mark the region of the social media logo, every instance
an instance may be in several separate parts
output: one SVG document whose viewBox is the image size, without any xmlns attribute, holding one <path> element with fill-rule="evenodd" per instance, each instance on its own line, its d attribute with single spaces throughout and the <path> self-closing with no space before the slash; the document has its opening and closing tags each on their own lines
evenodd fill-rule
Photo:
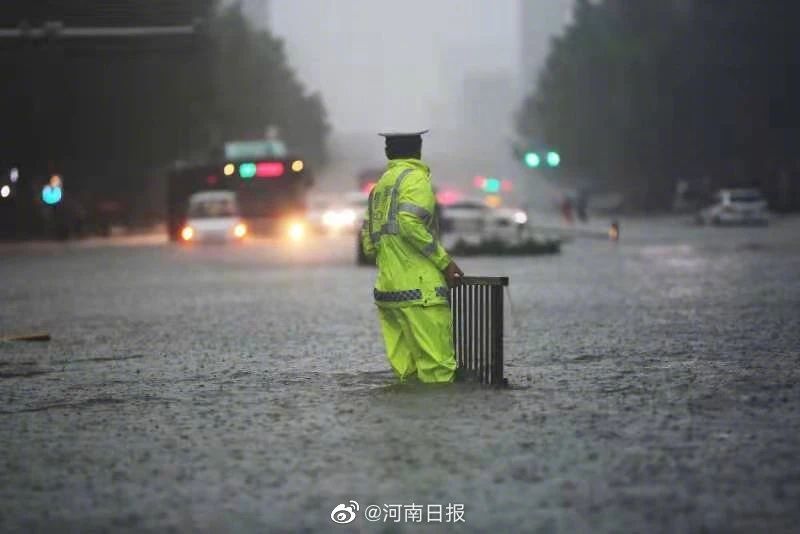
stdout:
<svg viewBox="0 0 800 534">
<path fill-rule="evenodd" d="M 368 506 L 365 510 L 364 514 L 365 518 L 369 521 L 379 521 L 383 516 L 383 512 L 380 506 L 372 504 Z"/>
<path fill-rule="evenodd" d="M 347 524 L 351 522 L 355 519 L 357 510 L 359 512 L 359 503 L 353 500 L 349 500 L 349 506 L 343 503 L 336 506 L 332 511 L 330 515 L 332 521 L 338 524 Z"/>
</svg>

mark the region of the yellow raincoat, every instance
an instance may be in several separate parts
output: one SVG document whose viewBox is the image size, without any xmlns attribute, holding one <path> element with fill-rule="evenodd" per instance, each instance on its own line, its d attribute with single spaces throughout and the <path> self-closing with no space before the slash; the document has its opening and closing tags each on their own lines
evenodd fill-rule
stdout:
<svg viewBox="0 0 800 534">
<path fill-rule="evenodd" d="M 451 259 L 438 240 L 438 222 L 435 216 L 435 198 L 432 188 L 429 168 L 418 159 L 394 159 L 389 161 L 388 168 L 371 192 L 368 209 L 361 232 L 361 244 L 366 255 L 376 258 L 378 273 L 374 291 L 374 297 L 379 313 L 388 358 L 393 369 L 401 381 L 416 374 L 421 382 L 452 382 L 456 366 L 452 337 L 451 313 L 448 301 L 449 292 L 443 272 Z"/>
</svg>

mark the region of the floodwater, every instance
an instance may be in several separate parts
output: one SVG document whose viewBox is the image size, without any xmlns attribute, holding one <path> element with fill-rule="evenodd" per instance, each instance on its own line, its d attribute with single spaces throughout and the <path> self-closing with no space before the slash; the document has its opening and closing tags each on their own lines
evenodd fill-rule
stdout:
<svg viewBox="0 0 800 534">
<path fill-rule="evenodd" d="M 385 359 L 371 293 L 374 271 L 353 266 L 354 243 L 346 237 L 291 246 L 258 240 L 241 247 L 178 247 L 156 242 L 26 245 L 0 247 L 0 335 L 23 331 L 48 330 L 53 340 L 41 343 L 0 342 L 0 531 L 310 532 L 335 530 L 363 532 L 447 531 L 548 532 L 790 532 L 800 523 L 800 218 L 777 219 L 769 228 L 699 228 L 669 218 L 623 221 L 621 242 L 578 238 L 550 257 L 469 259 L 461 262 L 467 274 L 511 276 L 506 312 L 506 374 L 511 386 L 503 391 L 464 383 L 441 387 L 396 386 Z M 442 523 L 418 525 L 407 519 L 370 522 L 362 515 L 369 505 L 423 505 L 422 524 L 430 507 L 443 506 Z M 356 518 L 345 528 L 330 521 L 334 506 L 358 501 Z M 463 524 L 446 514 L 448 505 L 463 505 Z"/>
</svg>

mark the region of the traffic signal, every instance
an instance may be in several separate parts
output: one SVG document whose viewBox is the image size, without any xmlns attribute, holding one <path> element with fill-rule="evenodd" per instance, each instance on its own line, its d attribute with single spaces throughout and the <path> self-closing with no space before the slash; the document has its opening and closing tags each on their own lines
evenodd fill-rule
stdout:
<svg viewBox="0 0 800 534">
<path fill-rule="evenodd" d="M 256 174 L 257 168 L 255 163 L 244 163 L 240 164 L 239 169 L 239 174 L 242 179 L 249 179 L 253 178 Z"/>
<path fill-rule="evenodd" d="M 541 163 L 541 158 L 537 153 L 533 152 L 527 152 L 524 157 L 524 161 L 526 166 L 530 168 L 538 168 Z"/>
<path fill-rule="evenodd" d="M 523 162 L 526 167 L 533 169 L 537 169 L 545 166 L 551 168 L 555 168 L 560 166 L 561 160 L 560 154 L 554 150 L 540 151 L 529 150 L 523 154 Z"/>
<path fill-rule="evenodd" d="M 498 193 L 501 187 L 501 183 L 498 179 L 489 177 L 486 180 L 483 188 L 485 192 L 490 193 Z"/>
<path fill-rule="evenodd" d="M 269 161 L 267 162 L 248 162 L 239 164 L 239 176 L 243 179 L 249 180 L 254 177 L 263 178 L 276 178 L 282 176 L 285 171 L 284 163 L 277 161 Z M 226 167 L 223 171 L 231 170 Z M 298 160 L 293 163 L 297 163 Z"/>
<path fill-rule="evenodd" d="M 492 177 L 474 176 L 473 185 L 484 192 L 490 194 L 496 194 L 502 192 L 507 193 L 513 191 L 513 183 L 508 179 L 500 179 Z"/>
<path fill-rule="evenodd" d="M 490 194 L 485 197 L 484 201 L 486 205 L 492 208 L 499 208 L 502 204 L 502 198 L 498 195 Z"/>
<path fill-rule="evenodd" d="M 54 205 L 60 202 L 62 198 L 62 190 L 60 186 L 54 187 L 48 184 L 43 187 L 42 192 L 42 199 L 45 204 L 50 205 Z"/>
<path fill-rule="evenodd" d="M 48 205 L 54 205 L 59 203 L 62 199 L 63 194 L 62 191 L 63 182 L 61 176 L 58 174 L 53 174 L 50 178 L 48 184 L 43 187 L 41 197 L 43 202 Z"/>
</svg>

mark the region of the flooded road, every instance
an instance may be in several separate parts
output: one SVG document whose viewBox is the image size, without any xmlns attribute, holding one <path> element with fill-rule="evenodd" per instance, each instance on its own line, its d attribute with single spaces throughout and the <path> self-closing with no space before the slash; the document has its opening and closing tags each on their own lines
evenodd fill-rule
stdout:
<svg viewBox="0 0 800 534">
<path fill-rule="evenodd" d="M 353 266 L 354 245 L 348 238 L 291 246 L 261 241 L 238 247 L 178 247 L 146 241 L 123 246 L 82 245 L 6 246 L 0 252 L 0 334 L 46 329 L 53 341 L 42 343 L 0 342 L 0 531 L 316 532 L 332 530 L 374 532 L 435 531 L 559 532 L 794 531 L 800 518 L 800 218 L 780 219 L 768 228 L 697 228 L 673 218 L 623 222 L 620 243 L 579 238 L 551 257 L 464 259 L 466 274 L 511 276 L 506 325 L 506 391 L 461 384 L 445 387 L 395 386 L 385 358 L 371 295 L 374 270 Z M 415 525 L 412 520 L 370 522 L 363 516 L 367 506 L 412 505 L 430 506 L 463 505 L 463 524 L 443 514 L 441 524 Z M 343 527 L 332 523 L 331 510 L 352 500 L 360 504 L 355 520 Z"/>
</svg>

